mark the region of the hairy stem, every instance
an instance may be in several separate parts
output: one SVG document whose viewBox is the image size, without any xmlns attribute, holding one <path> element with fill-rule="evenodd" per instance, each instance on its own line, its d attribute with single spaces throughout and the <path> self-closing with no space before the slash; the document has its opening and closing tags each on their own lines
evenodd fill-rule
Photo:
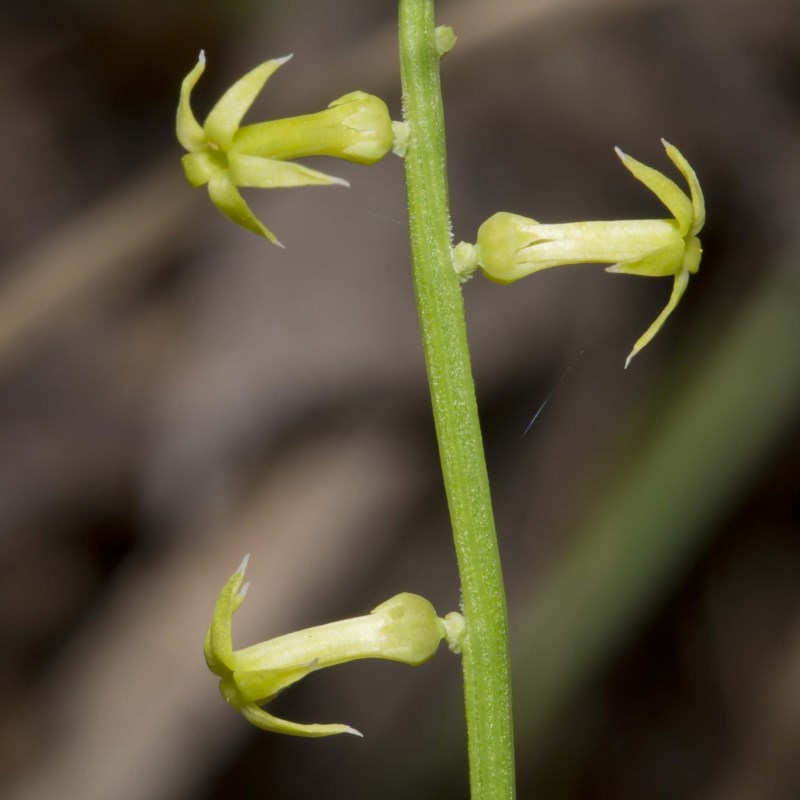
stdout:
<svg viewBox="0 0 800 800">
<path fill-rule="evenodd" d="M 410 132 L 405 164 L 414 283 L 440 455 L 457 556 L 467 630 L 463 651 L 463 664 L 472 800 L 509 800 L 514 797 L 514 767 L 506 602 L 468 348 L 463 301 L 459 280 L 451 264 L 451 240 L 447 191 L 445 140 L 438 57 L 434 41 L 434 0 L 400 0 L 400 50 L 404 116 Z"/>
</svg>

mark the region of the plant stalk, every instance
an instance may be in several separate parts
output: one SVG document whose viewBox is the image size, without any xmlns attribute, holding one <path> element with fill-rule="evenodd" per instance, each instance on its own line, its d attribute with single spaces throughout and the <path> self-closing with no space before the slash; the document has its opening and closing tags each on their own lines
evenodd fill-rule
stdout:
<svg viewBox="0 0 800 800">
<path fill-rule="evenodd" d="M 410 130 L 405 165 L 414 284 L 441 462 L 459 570 L 467 633 L 462 652 L 472 800 L 512 800 L 515 794 L 507 614 L 506 601 L 468 347 L 461 285 L 451 263 L 451 240 L 446 171 L 445 136 L 437 51 L 434 42 L 434 0 L 400 0 L 400 53 L 404 119 Z"/>
</svg>

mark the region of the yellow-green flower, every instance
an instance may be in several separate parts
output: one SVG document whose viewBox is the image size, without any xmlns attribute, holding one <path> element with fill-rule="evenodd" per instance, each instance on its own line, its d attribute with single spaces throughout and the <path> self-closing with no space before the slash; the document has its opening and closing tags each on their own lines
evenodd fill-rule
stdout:
<svg viewBox="0 0 800 800">
<path fill-rule="evenodd" d="M 535 220 L 504 212 L 496 213 L 480 226 L 475 247 L 461 242 L 454 250 L 454 266 L 465 277 L 478 267 L 492 280 L 505 284 L 547 268 L 575 263 L 612 263 L 606 271 L 654 277 L 674 275 L 673 290 L 667 306 L 635 344 L 626 361 L 626 367 L 637 353 L 650 342 L 677 305 L 688 284 L 689 275 L 698 272 L 702 251 L 698 235 L 705 221 L 705 206 L 702 192 L 695 172 L 677 148 L 662 140 L 668 156 L 683 175 L 689 186 L 690 196 L 664 175 L 616 149 L 617 154 L 627 169 L 656 195 L 673 215 L 672 219 L 616 221 L 595 221 L 558 224 L 541 224 Z"/>
<path fill-rule="evenodd" d="M 231 629 L 232 617 L 244 600 L 248 584 L 242 586 L 248 555 L 220 592 L 205 641 L 205 658 L 209 669 L 220 678 L 220 689 L 223 697 L 251 723 L 265 730 L 302 736 L 317 737 L 341 733 L 361 734 L 351 727 L 341 724 L 300 724 L 277 718 L 260 707 L 284 689 L 316 670 L 358 659 L 375 658 L 399 661 L 412 665 L 421 664 L 433 656 L 444 637 L 453 652 L 459 652 L 465 633 L 464 618 L 455 611 L 440 620 L 430 603 L 418 595 L 407 593 L 398 594 L 377 607 L 368 615 L 327 624 L 292 633 L 238 650 L 233 649 Z"/>
<path fill-rule="evenodd" d="M 377 97 L 359 91 L 350 93 L 333 101 L 326 110 L 318 113 L 241 126 L 242 119 L 269 78 L 291 56 L 267 61 L 245 75 L 226 91 L 201 126 L 195 118 L 190 106 L 191 92 L 205 69 L 205 55 L 201 52 L 197 65 L 184 79 L 181 88 L 176 127 L 178 140 L 188 152 L 182 160 L 187 179 L 195 187 L 207 184 L 210 198 L 222 212 L 237 224 L 278 244 L 276 236 L 256 218 L 236 187 L 272 188 L 319 184 L 349 185 L 346 181 L 292 162 L 291 159 L 319 155 L 331 156 L 363 164 L 371 164 L 383 158 L 392 148 L 394 136 L 391 119 L 385 103 Z"/>
</svg>

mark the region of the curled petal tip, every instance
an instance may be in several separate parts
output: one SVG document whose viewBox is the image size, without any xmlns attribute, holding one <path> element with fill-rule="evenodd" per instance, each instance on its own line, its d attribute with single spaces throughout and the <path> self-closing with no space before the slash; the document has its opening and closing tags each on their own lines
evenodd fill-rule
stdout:
<svg viewBox="0 0 800 800">
<path fill-rule="evenodd" d="M 349 726 L 344 726 L 343 733 L 351 734 L 360 738 L 364 738 L 364 734 L 356 729 Z"/>
<path fill-rule="evenodd" d="M 627 167 L 626 161 L 631 158 L 628 154 L 619 147 L 615 145 L 614 150 L 617 156 L 623 163 Z"/>
<path fill-rule="evenodd" d="M 293 58 L 293 52 L 285 56 L 275 59 L 275 62 L 279 65 L 277 66 L 282 66 Z"/>
<path fill-rule="evenodd" d="M 250 559 L 251 555 L 252 554 L 248 553 L 244 557 L 241 563 L 235 572 L 243 574 L 244 575 Z"/>
<path fill-rule="evenodd" d="M 205 50 L 201 49 L 199 53 L 198 59 L 198 63 L 204 64 L 206 63 L 206 59 Z"/>
</svg>

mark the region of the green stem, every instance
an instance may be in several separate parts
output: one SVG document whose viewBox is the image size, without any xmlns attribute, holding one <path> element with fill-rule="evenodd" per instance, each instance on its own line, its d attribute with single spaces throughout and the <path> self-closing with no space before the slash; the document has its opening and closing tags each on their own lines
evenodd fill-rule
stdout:
<svg viewBox="0 0 800 800">
<path fill-rule="evenodd" d="M 410 131 L 405 163 L 414 282 L 440 455 L 460 576 L 467 636 L 462 650 L 470 767 L 471 797 L 475 800 L 509 800 L 514 797 L 514 767 L 506 602 L 473 383 L 460 282 L 451 264 L 451 240 L 448 205 L 444 125 L 439 74 L 439 58 L 435 47 L 433 0 L 400 0 L 400 52 L 404 116 Z"/>
</svg>

